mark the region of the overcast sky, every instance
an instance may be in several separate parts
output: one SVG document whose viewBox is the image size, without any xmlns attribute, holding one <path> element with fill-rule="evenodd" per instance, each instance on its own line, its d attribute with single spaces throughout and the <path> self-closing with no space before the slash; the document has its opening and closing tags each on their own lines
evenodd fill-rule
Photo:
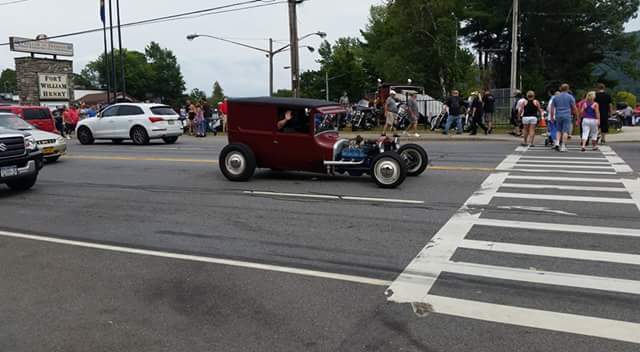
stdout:
<svg viewBox="0 0 640 352">
<path fill-rule="evenodd" d="M 205 38 L 190 42 L 185 39 L 186 35 L 196 32 L 233 39 L 255 46 L 267 48 L 267 38 L 272 37 L 284 45 L 288 40 L 288 15 L 286 3 L 269 7 L 219 15 L 214 15 L 178 21 L 123 29 L 123 44 L 127 49 L 143 51 L 149 41 L 156 41 L 174 52 L 181 66 L 188 89 L 199 88 L 210 94 L 214 80 L 218 80 L 229 96 L 245 96 L 266 95 L 268 91 L 268 59 L 260 52 Z M 30 0 L 0 7 L 0 31 L 3 43 L 10 36 L 34 37 L 38 34 L 54 35 L 92 28 L 101 26 L 98 9 L 100 0 Z M 359 31 L 367 24 L 370 5 L 380 4 L 383 0 L 308 0 L 299 7 L 299 28 L 300 36 L 311 32 L 320 31 L 327 32 L 330 42 L 342 36 L 359 36 Z M 121 0 L 122 23 L 234 3 L 240 0 Z M 103 50 L 102 33 L 60 39 L 75 45 L 74 71 L 79 72 L 90 61 L 95 59 Z M 275 70 L 276 89 L 290 87 L 290 73 L 282 67 L 290 65 L 288 52 L 276 56 Z M 1 46 L 0 51 L 0 69 L 14 68 L 13 58 L 22 54 L 10 52 L 8 46 Z M 317 68 L 317 53 L 300 50 L 302 70 Z M 640 20 L 636 19 L 627 25 L 627 30 L 640 30 Z M 321 40 L 313 36 L 303 43 L 317 48 Z M 10 1 L 0 0 L 0 4 Z"/>
</svg>

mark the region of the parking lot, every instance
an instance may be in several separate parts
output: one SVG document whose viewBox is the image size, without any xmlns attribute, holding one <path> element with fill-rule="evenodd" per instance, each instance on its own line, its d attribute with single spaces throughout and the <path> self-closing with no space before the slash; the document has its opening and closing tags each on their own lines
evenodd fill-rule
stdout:
<svg viewBox="0 0 640 352">
<path fill-rule="evenodd" d="M 196 139 L 185 137 L 176 145 L 153 144 L 148 146 L 102 143 L 84 147 L 72 140 L 69 155 L 45 167 L 34 190 L 21 194 L 0 188 L 0 317 L 0 351 L 124 350 L 325 351 L 636 351 L 640 326 L 640 260 L 640 203 L 635 170 L 640 170 L 640 155 L 636 144 L 616 144 L 599 152 L 561 154 L 542 149 L 516 150 L 515 142 L 425 142 L 434 167 L 419 178 L 410 178 L 397 190 L 381 190 L 367 177 L 330 177 L 301 173 L 261 171 L 248 183 L 229 183 L 218 170 L 217 159 L 226 142 L 221 138 Z"/>
</svg>

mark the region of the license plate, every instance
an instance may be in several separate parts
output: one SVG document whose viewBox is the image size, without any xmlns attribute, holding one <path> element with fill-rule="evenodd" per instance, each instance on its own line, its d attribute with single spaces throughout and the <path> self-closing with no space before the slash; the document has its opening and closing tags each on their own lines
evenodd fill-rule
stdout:
<svg viewBox="0 0 640 352">
<path fill-rule="evenodd" d="M 168 124 L 170 125 L 174 125 L 175 123 L 175 121 L 173 120 L 168 120 Z"/>
<path fill-rule="evenodd" d="M 55 148 L 53 147 L 48 147 L 43 149 L 43 154 L 47 155 L 54 154 L 55 152 Z"/>
<path fill-rule="evenodd" d="M 17 167 L 15 166 L 11 166 L 7 167 L 4 167 L 0 168 L 0 177 L 4 178 L 5 177 L 10 177 L 17 176 Z"/>
</svg>

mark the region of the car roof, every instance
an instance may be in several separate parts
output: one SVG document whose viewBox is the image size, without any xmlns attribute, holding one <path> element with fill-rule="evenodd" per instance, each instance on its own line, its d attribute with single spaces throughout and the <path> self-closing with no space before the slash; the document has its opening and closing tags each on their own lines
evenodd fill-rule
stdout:
<svg viewBox="0 0 640 352">
<path fill-rule="evenodd" d="M 150 107 L 148 108 L 157 107 L 169 107 L 169 106 L 165 104 L 151 103 L 135 103 L 123 102 L 121 103 L 120 103 L 109 105 L 109 107 L 114 106 L 128 105 L 129 106 Z"/>
<path fill-rule="evenodd" d="M 336 104 L 338 103 L 323 100 L 299 98 L 292 98 L 270 97 L 256 97 L 252 98 L 232 98 L 228 100 L 230 103 L 251 104 L 257 104 L 278 105 L 295 108 L 316 108 L 328 106 L 335 106 L 340 104 Z"/>
</svg>

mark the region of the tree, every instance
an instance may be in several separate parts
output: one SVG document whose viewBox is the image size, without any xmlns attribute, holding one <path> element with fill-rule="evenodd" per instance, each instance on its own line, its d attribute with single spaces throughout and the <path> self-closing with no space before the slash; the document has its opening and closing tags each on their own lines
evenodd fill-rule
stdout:
<svg viewBox="0 0 640 352">
<path fill-rule="evenodd" d="M 219 103 L 223 101 L 225 97 L 223 88 L 221 86 L 218 81 L 215 81 L 213 86 L 213 90 L 211 99 L 211 103 L 213 106 L 217 106 L 218 104 Z"/>
<path fill-rule="evenodd" d="M 171 50 L 161 48 L 159 44 L 155 42 L 151 42 L 145 49 L 145 54 L 150 66 L 152 75 L 147 79 L 152 90 L 152 93 L 166 103 L 175 103 L 185 89 L 185 84 L 180 67 L 177 62 L 177 59 Z"/>
<path fill-rule="evenodd" d="M 629 106 L 634 107 L 637 105 L 637 99 L 635 95 L 629 92 L 624 91 L 620 91 L 615 94 L 614 99 L 616 103 L 623 103 Z"/>
<path fill-rule="evenodd" d="M 293 95 L 292 91 L 289 89 L 279 89 L 272 95 L 275 97 L 292 97 Z"/>
<path fill-rule="evenodd" d="M 560 82 L 568 82 L 577 87 L 590 87 L 602 73 L 593 71 L 607 56 L 623 47 L 636 52 L 638 45 L 633 37 L 624 35 L 624 23 L 637 14 L 640 0 L 567 0 L 563 1 L 531 0 L 521 2 L 521 54 L 519 65 L 524 87 L 543 93 L 556 90 Z M 476 49 L 491 50 L 494 65 L 496 84 L 505 88 L 509 83 L 511 32 L 511 21 L 510 14 L 512 0 L 469 0 L 463 12 L 465 26 L 460 31 Z M 619 56 L 614 66 L 624 68 L 631 74 L 635 66 L 631 64 L 638 56 L 626 57 Z M 553 35 L 548 31 L 553 27 Z"/>
<path fill-rule="evenodd" d="M 195 89 L 192 89 L 189 95 L 189 99 L 193 102 L 195 103 L 202 102 L 206 101 L 207 99 L 206 93 L 197 88 L 193 88 Z"/>
<path fill-rule="evenodd" d="M 11 93 L 15 94 L 17 91 L 17 81 L 16 74 L 15 70 L 9 69 L 4 69 L 0 75 L 0 92 L 5 93 Z"/>
</svg>

